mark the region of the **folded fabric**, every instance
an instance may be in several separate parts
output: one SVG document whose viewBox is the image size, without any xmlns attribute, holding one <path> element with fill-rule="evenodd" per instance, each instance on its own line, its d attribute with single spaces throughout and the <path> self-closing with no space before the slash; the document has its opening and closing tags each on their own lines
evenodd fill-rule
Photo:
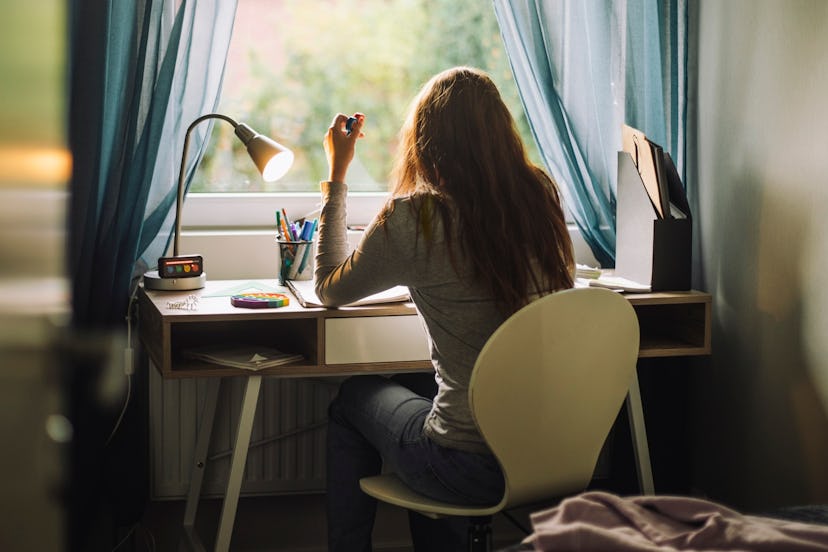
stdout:
<svg viewBox="0 0 828 552">
<path fill-rule="evenodd" d="M 639 496 L 623 498 L 606 492 L 587 492 L 565 500 L 555 507 L 532 514 L 533 533 L 523 541 L 541 551 L 624 552 L 704 551 L 801 552 L 828 551 L 828 526 L 816 525 L 741 514 L 729 508 L 707 500 L 680 496 Z"/>
</svg>

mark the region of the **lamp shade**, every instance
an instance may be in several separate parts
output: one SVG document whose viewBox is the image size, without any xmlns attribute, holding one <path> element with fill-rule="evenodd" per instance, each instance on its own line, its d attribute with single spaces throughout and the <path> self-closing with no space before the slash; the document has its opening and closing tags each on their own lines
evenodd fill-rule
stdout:
<svg viewBox="0 0 828 552">
<path fill-rule="evenodd" d="M 271 139 L 263 135 L 257 133 L 247 125 L 239 122 L 235 129 L 235 133 L 245 145 L 249 155 L 256 165 L 265 181 L 270 182 L 277 180 L 286 174 L 292 165 L 295 156 L 292 151 Z"/>
</svg>

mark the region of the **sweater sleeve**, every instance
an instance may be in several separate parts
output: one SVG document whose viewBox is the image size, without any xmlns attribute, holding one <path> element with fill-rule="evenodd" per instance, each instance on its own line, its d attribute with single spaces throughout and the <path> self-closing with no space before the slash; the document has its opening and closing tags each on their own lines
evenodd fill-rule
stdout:
<svg viewBox="0 0 828 552">
<path fill-rule="evenodd" d="M 321 302 L 326 306 L 341 306 L 401 283 L 396 275 L 400 259 L 395 258 L 393 248 L 389 247 L 387 233 L 374 222 L 367 229 L 360 244 L 353 252 L 349 252 L 346 221 L 346 208 L 347 186 L 342 182 L 321 182 L 322 201 L 315 267 L 315 290 Z"/>
</svg>

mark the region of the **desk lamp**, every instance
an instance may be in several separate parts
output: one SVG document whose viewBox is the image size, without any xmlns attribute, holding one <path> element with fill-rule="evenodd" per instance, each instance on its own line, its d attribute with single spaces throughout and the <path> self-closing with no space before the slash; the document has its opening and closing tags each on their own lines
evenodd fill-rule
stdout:
<svg viewBox="0 0 828 552">
<path fill-rule="evenodd" d="M 143 276 L 144 285 L 146 289 L 173 291 L 185 291 L 203 288 L 206 283 L 206 274 L 203 270 L 203 259 L 197 255 L 179 255 L 179 241 L 181 230 L 181 214 L 185 191 L 184 186 L 187 155 L 191 131 L 201 122 L 208 119 L 221 119 L 233 125 L 236 135 L 247 148 L 248 153 L 266 182 L 272 182 L 284 176 L 293 163 L 294 157 L 292 151 L 267 137 L 259 134 L 244 123 L 238 123 L 225 115 L 214 113 L 200 116 L 188 128 L 186 132 L 178 182 L 175 221 L 173 257 L 160 257 L 158 264 L 158 270 L 148 271 Z"/>
</svg>

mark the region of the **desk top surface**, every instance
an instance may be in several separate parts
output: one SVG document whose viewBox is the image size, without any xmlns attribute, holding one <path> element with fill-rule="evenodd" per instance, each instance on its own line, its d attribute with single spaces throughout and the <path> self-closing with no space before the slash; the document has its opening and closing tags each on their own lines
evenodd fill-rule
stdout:
<svg viewBox="0 0 828 552">
<path fill-rule="evenodd" d="M 259 280 L 226 280 L 208 281 L 205 288 L 189 291 L 158 291 L 141 288 L 140 292 L 154 305 L 164 319 L 195 319 L 231 317 L 235 319 L 253 318 L 257 319 L 276 318 L 328 318 L 362 316 L 391 316 L 417 313 L 413 303 L 407 302 L 334 308 L 316 307 L 303 307 L 290 290 L 285 286 L 280 286 L 275 279 L 261 279 Z M 272 292 L 284 294 L 289 297 L 289 305 L 277 308 L 243 308 L 232 305 L 230 299 L 234 295 L 246 292 Z M 187 308 L 190 304 L 195 308 Z"/>
<path fill-rule="evenodd" d="M 360 316 L 386 316 L 415 314 L 416 310 L 412 302 L 392 303 L 335 308 L 314 307 L 304 308 L 287 287 L 278 285 L 275 279 L 255 280 L 224 280 L 208 281 L 205 288 L 191 291 L 158 291 L 141 289 L 141 293 L 152 303 L 164 319 L 179 319 L 184 322 L 188 319 L 221 318 L 231 316 L 235 319 L 253 318 L 257 319 L 276 318 L 330 318 Z M 711 303 L 711 294 L 699 291 L 686 291 L 643 293 L 629 293 L 624 296 L 635 306 L 693 303 Z M 290 300 L 289 305 L 277 308 L 260 308 L 250 309 L 233 306 L 230 301 L 230 296 L 241 293 L 258 291 L 274 292 L 286 294 Z M 194 307 L 187 309 L 188 299 Z"/>
</svg>

